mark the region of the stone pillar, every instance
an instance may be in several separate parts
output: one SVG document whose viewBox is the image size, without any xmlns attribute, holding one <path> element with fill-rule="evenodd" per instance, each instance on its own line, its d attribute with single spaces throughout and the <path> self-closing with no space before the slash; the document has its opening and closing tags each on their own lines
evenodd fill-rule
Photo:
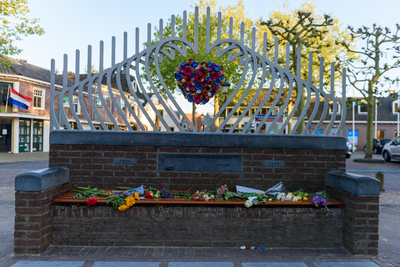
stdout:
<svg viewBox="0 0 400 267">
<path fill-rule="evenodd" d="M 69 169 L 62 167 L 54 167 L 30 172 L 18 175 L 15 179 L 15 220 L 14 243 L 14 252 L 16 255 L 21 254 L 41 254 L 47 249 L 51 242 L 52 230 L 52 211 L 51 207 L 53 199 L 65 193 L 70 189 L 69 184 Z"/>
<path fill-rule="evenodd" d="M 344 202 L 344 214 L 343 218 L 344 228 L 343 242 L 345 248 L 354 254 L 373 255 L 378 255 L 379 227 L 379 205 L 380 183 L 378 179 L 371 177 L 335 171 L 326 174 L 326 191 L 334 198 Z"/>
</svg>

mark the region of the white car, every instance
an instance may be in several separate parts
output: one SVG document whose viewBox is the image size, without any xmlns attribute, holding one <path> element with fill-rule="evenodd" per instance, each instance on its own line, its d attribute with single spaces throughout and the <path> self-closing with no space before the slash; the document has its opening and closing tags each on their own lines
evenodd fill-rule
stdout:
<svg viewBox="0 0 400 267">
<path fill-rule="evenodd" d="M 390 161 L 393 159 L 395 159 L 400 160 L 400 136 L 399 136 L 393 140 L 385 145 L 382 151 L 382 155 L 385 161 L 389 162 Z"/>
</svg>

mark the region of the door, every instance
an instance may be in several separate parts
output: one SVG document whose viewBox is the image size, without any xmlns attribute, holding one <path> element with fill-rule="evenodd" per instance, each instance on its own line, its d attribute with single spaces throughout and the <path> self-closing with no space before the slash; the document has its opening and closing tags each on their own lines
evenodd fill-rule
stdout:
<svg viewBox="0 0 400 267">
<path fill-rule="evenodd" d="M 13 150 L 11 150 L 12 138 L 12 119 L 8 118 L 1 118 L 0 116 L 0 152 L 9 152 Z"/>
<path fill-rule="evenodd" d="M 19 122 L 19 131 L 20 129 L 19 136 L 19 152 L 30 152 L 30 135 L 31 121 L 29 120 L 20 119 Z"/>
<path fill-rule="evenodd" d="M 33 120 L 33 124 L 32 127 L 33 131 L 32 150 L 34 152 L 42 152 L 43 150 L 43 121 L 41 120 Z"/>
</svg>

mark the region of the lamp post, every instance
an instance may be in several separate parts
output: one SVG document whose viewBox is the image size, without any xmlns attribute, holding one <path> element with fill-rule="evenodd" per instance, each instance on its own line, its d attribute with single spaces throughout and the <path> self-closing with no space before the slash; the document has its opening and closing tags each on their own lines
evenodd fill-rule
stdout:
<svg viewBox="0 0 400 267">
<path fill-rule="evenodd" d="M 226 78 L 225 81 L 221 84 L 221 88 L 222 92 L 224 95 L 224 105 L 226 101 L 226 97 L 229 91 L 230 85 L 231 85 L 230 83 L 226 81 Z M 226 108 L 224 111 L 224 122 L 226 118 Z M 226 122 L 224 125 L 224 132 L 226 132 L 226 127 L 225 129 Z"/>
</svg>

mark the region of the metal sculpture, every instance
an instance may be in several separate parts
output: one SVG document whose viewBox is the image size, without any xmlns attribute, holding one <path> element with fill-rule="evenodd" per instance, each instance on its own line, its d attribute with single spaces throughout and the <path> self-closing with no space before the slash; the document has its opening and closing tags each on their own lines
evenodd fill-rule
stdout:
<svg viewBox="0 0 400 267">
<path fill-rule="evenodd" d="M 230 61 L 240 58 L 240 64 L 244 67 L 241 79 L 218 112 L 209 120 L 203 131 L 209 132 L 212 126 L 233 99 L 240 88 L 244 87 L 245 76 L 248 71 L 252 72 L 250 81 L 239 100 L 216 130 L 217 133 L 221 132 L 249 93 L 255 83 L 256 75 L 261 73 L 261 80 L 255 93 L 229 131 L 231 134 L 237 127 L 262 91 L 268 74 L 270 78 L 268 91 L 253 115 L 240 133 L 245 134 L 269 99 L 278 79 L 280 84 L 275 100 L 271 103 L 271 107 L 253 132 L 258 133 L 273 111 L 283 93 L 284 88 L 288 88 L 286 99 L 283 104 L 279 103 L 279 111 L 266 133 L 270 133 L 290 103 L 290 97 L 293 92 L 295 82 L 300 90 L 305 90 L 308 97 L 315 92 L 315 103 L 311 114 L 301 134 L 305 134 L 316 116 L 321 104 L 323 105 L 321 118 L 318 124 L 314 129 L 314 135 L 320 130 L 328 111 L 329 106 L 333 107 L 332 114 L 324 134 L 330 134 L 339 112 L 341 116 L 336 134 L 343 134 L 345 129 L 346 107 L 346 88 L 345 84 L 346 70 L 343 69 L 341 98 L 336 98 L 334 94 L 334 62 L 331 68 L 331 89 L 329 93 L 323 90 L 323 58 L 320 59 L 320 72 L 319 89 L 312 84 L 312 53 L 310 53 L 308 82 L 300 78 L 301 48 L 298 48 L 297 59 L 298 75 L 291 74 L 288 68 L 290 43 L 286 47 L 286 69 L 278 66 L 278 38 L 275 39 L 275 54 L 273 62 L 267 59 L 267 36 L 264 32 L 263 56 L 255 50 L 256 38 L 256 29 L 252 28 L 252 48 L 244 45 L 244 22 L 241 23 L 240 40 L 233 39 L 233 19 L 230 18 L 229 39 L 221 39 L 221 12 L 218 16 L 217 41 L 210 45 L 210 8 L 207 8 L 206 35 L 206 55 L 216 48 L 218 58 L 227 53 Z M 103 130 L 108 130 L 93 99 L 93 86 L 101 87 L 102 81 L 106 78 L 108 92 L 115 108 L 129 131 L 133 130 L 127 118 L 115 99 L 111 84 L 111 78 L 116 77 L 119 92 L 123 101 L 129 103 L 121 87 L 121 78 L 123 74 L 128 82 L 130 93 L 144 116 L 154 130 L 158 131 L 154 121 L 145 109 L 136 92 L 135 87 L 139 88 L 143 96 L 167 131 L 171 131 L 167 123 L 150 99 L 142 81 L 141 74 L 150 76 L 149 64 L 154 63 L 158 78 L 166 94 L 189 127 L 196 133 L 196 129 L 185 114 L 166 85 L 160 72 L 159 65 L 162 61 L 164 56 L 174 60 L 176 51 L 186 58 L 187 49 L 191 49 L 197 55 L 199 47 L 198 39 L 199 15 L 198 6 L 195 10 L 194 43 L 188 41 L 186 37 L 187 23 L 187 11 L 183 12 L 183 38 L 175 36 L 175 17 L 171 16 L 171 37 L 163 38 L 163 19 L 159 25 L 159 42 L 151 45 L 151 24 L 148 24 L 147 41 L 147 48 L 139 52 L 139 29 L 136 27 L 136 53 L 128 59 L 127 50 L 127 33 L 124 32 L 123 61 L 115 64 L 115 37 L 112 36 L 111 67 L 103 70 L 104 48 L 104 43 L 100 40 L 100 52 L 99 73 L 95 74 L 88 73 L 87 78 L 80 82 L 78 74 L 75 78 L 75 82 L 72 86 L 68 86 L 68 56 L 64 54 L 63 87 L 62 91 L 55 91 L 55 60 L 51 59 L 51 91 L 50 104 L 51 130 L 70 129 L 69 121 L 63 108 L 63 98 L 68 93 L 69 106 L 73 107 L 73 94 L 77 92 L 79 101 L 84 117 L 91 130 L 96 129 L 84 103 L 83 92 L 86 87 L 91 107 Z M 167 105 L 152 81 L 148 79 L 150 85 L 159 102 L 171 118 L 178 131 L 184 131 L 182 126 Z M 117 131 L 121 130 L 106 103 L 101 89 L 97 89 L 98 96 L 107 115 Z M 300 102 L 301 93 L 298 93 L 292 109 L 281 126 L 279 134 L 283 133 L 289 122 L 294 116 Z M 298 114 L 296 123 L 288 134 L 295 134 L 310 105 L 311 96 L 306 98 L 305 108 Z M 130 105 L 126 105 L 141 131 L 145 132 L 146 128 Z M 71 114 L 79 129 L 84 130 L 80 119 L 72 107 Z M 75 63 L 75 73 L 79 74 L 80 53 L 77 49 Z M 88 51 L 87 66 L 92 66 L 92 49 L 89 44 Z M 59 108 L 59 117 L 56 119 L 55 106 Z M 238 50 L 237 54 L 232 54 L 233 50 Z M 221 50 L 221 45 L 227 46 Z M 181 42 L 181 47 L 176 44 Z M 58 99 L 58 104 L 54 102 Z M 168 46 L 169 51 L 165 50 Z"/>
</svg>

